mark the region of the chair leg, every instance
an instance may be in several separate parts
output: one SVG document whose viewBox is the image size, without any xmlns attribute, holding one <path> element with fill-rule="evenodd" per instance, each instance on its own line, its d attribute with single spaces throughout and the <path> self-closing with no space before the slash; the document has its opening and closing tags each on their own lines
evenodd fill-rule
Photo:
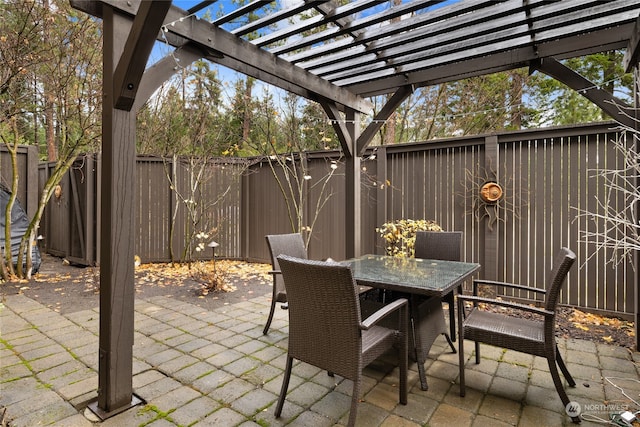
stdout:
<svg viewBox="0 0 640 427">
<path fill-rule="evenodd" d="M 568 383 L 571 387 L 575 387 L 576 384 L 574 379 L 573 379 L 564 362 L 562 358 L 558 348 L 556 344 L 556 361 Z"/>
<path fill-rule="evenodd" d="M 361 376 L 361 372 L 357 378 L 354 382 L 352 396 L 350 412 L 347 427 L 353 427 L 355 424 L 357 412 L 357 407 L 359 400 L 360 388 Z"/>
<path fill-rule="evenodd" d="M 475 356 L 476 364 L 479 364 L 480 362 L 480 343 L 476 341 L 475 344 Z"/>
<path fill-rule="evenodd" d="M 279 418 L 281 414 L 284 402 L 287 393 L 293 362 L 293 358 L 287 355 L 287 358 L 284 376 L 280 394 L 277 404 L 275 412 L 275 417 Z"/>
<path fill-rule="evenodd" d="M 453 291 L 443 297 L 443 299 L 448 305 L 449 315 L 450 337 L 451 341 L 456 341 L 456 325 L 455 308 L 454 291 Z"/>
<path fill-rule="evenodd" d="M 549 368 L 556 390 L 565 408 L 570 402 L 560 378 L 556 363 L 556 361 L 552 355 L 547 356 L 547 360 Z M 571 417 L 574 423 L 580 423 L 581 421 L 580 416 Z"/>
<path fill-rule="evenodd" d="M 406 405 L 408 401 L 408 333 L 402 333 L 400 338 L 400 348 L 398 349 L 399 367 L 399 373 L 400 377 L 399 382 L 399 400 L 401 404 Z M 405 315 L 401 321 L 407 324 L 406 317 L 406 310 Z"/>
<path fill-rule="evenodd" d="M 455 354 L 457 351 L 453 343 L 453 337 L 451 337 L 447 334 L 445 333 L 441 334 L 444 335 L 453 353 Z"/>
<path fill-rule="evenodd" d="M 263 330 L 263 335 L 267 334 L 271 324 L 273 317 L 274 314 L 276 301 L 275 300 L 275 295 L 272 301 L 271 306 L 268 318 L 265 326 Z"/>
<path fill-rule="evenodd" d="M 460 397 L 464 397 L 466 393 L 465 386 L 465 371 L 464 348 L 464 338 L 461 332 L 462 328 L 459 328 L 458 344 L 459 364 L 459 371 L 460 393 Z"/>
</svg>

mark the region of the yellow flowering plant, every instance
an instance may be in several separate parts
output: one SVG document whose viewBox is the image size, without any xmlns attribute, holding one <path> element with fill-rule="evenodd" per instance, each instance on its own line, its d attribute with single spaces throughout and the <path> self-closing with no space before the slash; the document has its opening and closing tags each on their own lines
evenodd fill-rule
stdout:
<svg viewBox="0 0 640 427">
<path fill-rule="evenodd" d="M 385 251 L 387 255 L 398 257 L 413 257 L 415 250 L 415 237 L 417 231 L 442 231 L 442 227 L 432 220 L 421 220 L 403 219 L 385 223 L 381 227 L 376 228 L 376 232 L 385 240 Z"/>
</svg>

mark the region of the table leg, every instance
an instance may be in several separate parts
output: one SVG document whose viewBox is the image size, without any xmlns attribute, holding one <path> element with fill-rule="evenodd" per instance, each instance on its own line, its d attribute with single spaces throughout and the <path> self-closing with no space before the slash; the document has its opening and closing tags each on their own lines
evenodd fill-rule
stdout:
<svg viewBox="0 0 640 427">
<path fill-rule="evenodd" d="M 416 295 L 410 295 L 411 313 L 411 336 L 415 351 L 415 357 L 418 368 L 419 376 L 422 390 L 428 390 L 428 387 L 424 365 L 431 347 L 437 336 L 448 332 L 444 319 L 444 314 L 440 298 L 435 297 L 431 298 L 427 298 Z M 455 352 L 451 342 L 448 342 L 452 346 L 454 354 Z"/>
</svg>

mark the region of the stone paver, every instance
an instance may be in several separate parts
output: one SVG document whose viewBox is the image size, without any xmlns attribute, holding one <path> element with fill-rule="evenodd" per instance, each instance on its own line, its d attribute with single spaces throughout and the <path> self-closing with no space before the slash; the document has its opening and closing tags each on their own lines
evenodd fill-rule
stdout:
<svg viewBox="0 0 640 427">
<path fill-rule="evenodd" d="M 6 408 L 6 419 L 12 427 L 50 424 L 58 427 L 129 426 L 166 427 L 184 425 L 197 426 L 330 426 L 347 424 L 353 382 L 339 377 L 329 377 L 324 370 L 302 363 L 295 363 L 281 417 L 277 420 L 274 414 L 286 361 L 287 335 L 287 313 L 277 309 L 269 334 L 262 336 L 262 328 L 268 312 L 270 295 L 211 311 L 166 297 L 155 297 L 135 302 L 135 328 L 133 392 L 144 401 L 140 405 L 98 423 L 86 406 L 97 398 L 98 378 L 98 340 L 99 314 L 97 309 L 61 315 L 22 295 L 6 296 L 0 307 L 0 409 Z M 366 368 L 358 411 L 357 426 L 508 426 L 571 425 L 553 385 L 546 360 L 513 351 L 481 346 L 481 363 L 476 365 L 473 342 L 465 343 L 466 377 L 466 397 L 459 396 L 457 354 L 451 353 L 443 338 L 438 338 L 425 365 L 430 390 L 420 390 L 415 363 L 410 364 L 408 405 L 398 403 L 397 367 L 384 358 Z M 640 354 L 622 348 L 573 339 L 560 339 L 559 347 L 577 383 L 576 388 L 566 388 L 570 399 L 584 408 L 583 414 L 607 418 L 611 411 L 627 408 L 634 412 L 640 410 L 624 393 L 634 397 L 640 394 Z M 595 425 L 591 420 L 584 420 L 583 426 Z"/>
</svg>

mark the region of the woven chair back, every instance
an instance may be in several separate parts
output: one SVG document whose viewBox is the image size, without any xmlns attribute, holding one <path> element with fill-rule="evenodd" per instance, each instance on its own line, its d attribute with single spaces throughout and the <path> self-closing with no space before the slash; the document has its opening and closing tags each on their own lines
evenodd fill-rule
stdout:
<svg viewBox="0 0 640 427">
<path fill-rule="evenodd" d="M 276 271 L 280 269 L 277 257 L 282 254 L 289 255 L 298 258 L 307 259 L 307 251 L 302 237 L 300 233 L 288 233 L 290 234 L 267 235 L 266 240 L 269 248 L 271 259 L 272 269 Z M 274 279 L 277 292 L 285 292 L 284 281 L 282 275 L 277 274 Z"/>
<path fill-rule="evenodd" d="M 463 232 L 457 231 L 416 231 L 415 248 L 415 258 L 434 259 L 449 261 L 461 261 Z"/>
<path fill-rule="evenodd" d="M 560 291 L 565 280 L 572 265 L 576 259 L 575 253 L 566 247 L 562 247 L 557 254 L 554 259 L 551 271 L 546 286 L 547 291 L 546 295 L 545 308 L 550 311 L 555 311 L 558 302 Z"/>
<path fill-rule="evenodd" d="M 289 336 L 288 351 L 290 356 L 355 381 L 358 376 L 361 366 L 362 345 L 360 324 L 361 318 L 357 287 L 349 267 L 338 263 L 307 260 L 281 255 L 277 258 L 287 286 L 287 294 L 289 306 Z"/>
</svg>

